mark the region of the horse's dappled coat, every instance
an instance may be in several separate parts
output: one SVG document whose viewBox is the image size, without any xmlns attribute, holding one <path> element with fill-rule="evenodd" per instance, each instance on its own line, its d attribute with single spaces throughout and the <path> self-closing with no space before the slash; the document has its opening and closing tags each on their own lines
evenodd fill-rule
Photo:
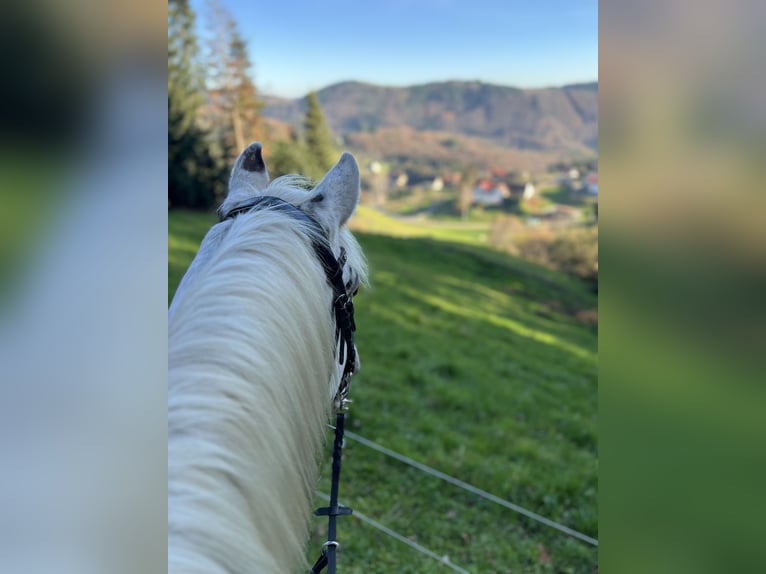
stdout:
<svg viewBox="0 0 766 574">
<path fill-rule="evenodd" d="M 241 214 L 212 228 L 178 290 L 169 313 L 168 468 L 169 572 L 290 573 L 304 568 L 304 549 L 324 431 L 331 410 L 331 401 L 339 384 L 332 309 L 332 291 L 311 245 L 316 230 L 278 210 L 267 208 Z M 232 209 L 254 195 L 274 195 L 306 209 L 324 228 L 334 254 L 345 248 L 349 263 L 344 278 L 352 288 L 365 278 L 364 260 L 357 243 L 344 226 L 358 200 L 358 167 L 347 153 L 312 193 L 288 179 L 276 180 L 263 189 L 268 179 L 249 179 L 241 170 L 242 156 L 233 172 L 228 204 L 224 202 L 222 210 Z"/>
</svg>

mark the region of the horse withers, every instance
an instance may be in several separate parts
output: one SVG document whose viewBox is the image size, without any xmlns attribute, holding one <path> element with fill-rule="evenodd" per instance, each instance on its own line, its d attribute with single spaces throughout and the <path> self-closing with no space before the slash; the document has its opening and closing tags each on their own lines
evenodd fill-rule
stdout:
<svg viewBox="0 0 766 574">
<path fill-rule="evenodd" d="M 359 170 L 354 157 L 346 152 L 316 187 L 308 192 L 305 178 L 286 176 L 270 181 L 259 142 L 243 151 L 232 170 L 227 196 L 218 210 L 222 221 L 211 228 L 177 290 L 169 310 L 168 457 L 168 569 L 170 573 L 283 574 L 306 570 L 305 547 L 325 428 L 345 372 L 342 357 L 356 354 L 345 348 L 333 309 L 340 289 L 348 300 L 367 279 L 363 253 L 346 225 L 358 203 L 360 192 Z M 327 258 L 333 262 L 335 278 L 329 276 Z"/>
</svg>

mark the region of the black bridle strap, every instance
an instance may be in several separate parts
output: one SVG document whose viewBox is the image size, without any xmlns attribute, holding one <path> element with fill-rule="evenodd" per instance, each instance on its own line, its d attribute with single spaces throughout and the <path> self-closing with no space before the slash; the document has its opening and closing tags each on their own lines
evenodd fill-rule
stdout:
<svg viewBox="0 0 766 574">
<path fill-rule="evenodd" d="M 346 391 L 351 377 L 354 372 L 356 363 L 356 351 L 353 337 L 355 329 L 353 300 L 346 290 L 343 280 L 343 267 L 346 255 L 342 248 L 340 257 L 336 258 L 331 249 L 325 231 L 315 219 L 294 205 L 275 196 L 257 196 L 246 203 L 231 210 L 221 217 L 221 221 L 232 219 L 241 214 L 263 208 L 271 208 L 287 214 L 293 218 L 306 224 L 313 232 L 311 239 L 313 251 L 324 267 L 327 282 L 333 290 L 333 309 L 336 327 L 336 338 L 343 342 L 339 351 L 339 364 L 344 364 L 344 368 L 339 395 Z"/>
<path fill-rule="evenodd" d="M 338 412 L 336 418 L 335 435 L 333 449 L 331 493 L 330 494 L 330 506 L 320 508 L 315 511 L 316 516 L 328 516 L 328 540 L 323 546 L 321 555 L 311 570 L 310 574 L 318 574 L 327 565 L 329 574 L 336 574 L 336 558 L 338 542 L 336 540 L 336 520 L 338 516 L 349 515 L 353 512 L 351 508 L 338 505 L 339 482 L 341 469 L 345 413 Z"/>
</svg>

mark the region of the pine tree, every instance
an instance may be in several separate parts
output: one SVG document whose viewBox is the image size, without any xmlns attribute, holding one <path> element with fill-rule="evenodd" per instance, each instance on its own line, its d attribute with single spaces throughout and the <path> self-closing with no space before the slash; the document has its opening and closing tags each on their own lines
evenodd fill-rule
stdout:
<svg viewBox="0 0 766 574">
<path fill-rule="evenodd" d="M 316 168 L 315 176 L 323 174 L 334 165 L 337 155 L 333 141 L 332 133 L 327 125 L 316 92 L 310 92 L 307 97 L 307 109 L 304 121 L 304 132 L 305 142 L 309 159 Z"/>
<path fill-rule="evenodd" d="M 197 116 L 202 100 L 202 78 L 197 65 L 198 48 L 194 30 L 194 14 L 187 0 L 169 0 L 168 5 L 168 200 L 170 206 L 184 206 L 196 208 L 210 208 L 218 195 L 222 195 L 225 177 L 222 165 L 210 152 L 206 133 L 198 126 Z"/>
<path fill-rule="evenodd" d="M 299 139 L 298 135 L 295 130 L 291 127 L 288 139 L 274 142 L 269 153 L 269 170 L 273 178 L 287 174 L 299 174 L 309 176 L 314 168 L 307 160 L 307 155 L 305 151 L 305 147 Z"/>
<path fill-rule="evenodd" d="M 201 90 L 202 86 L 202 81 L 197 65 L 198 46 L 193 30 L 195 16 L 187 0 L 168 0 L 168 83 L 169 111 L 173 110 L 173 115 L 176 120 L 174 127 L 179 135 L 183 132 L 189 130 L 195 122 L 196 113 L 202 102 Z"/>
</svg>

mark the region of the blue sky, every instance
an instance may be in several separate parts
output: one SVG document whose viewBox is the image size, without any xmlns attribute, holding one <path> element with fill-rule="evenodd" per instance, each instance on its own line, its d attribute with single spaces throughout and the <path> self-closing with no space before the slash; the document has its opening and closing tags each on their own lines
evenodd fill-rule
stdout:
<svg viewBox="0 0 766 574">
<path fill-rule="evenodd" d="M 500 1 L 478 0 L 301 0 L 219 0 L 232 14 L 249 46 L 256 85 L 264 93 L 289 97 L 296 97 L 339 81 L 356 80 L 385 85 L 407 85 L 452 79 L 477 80 L 520 87 L 543 87 L 598 80 L 598 37 L 597 0 L 514 0 Z M 204 13 L 205 0 L 191 0 L 199 20 Z"/>
</svg>

